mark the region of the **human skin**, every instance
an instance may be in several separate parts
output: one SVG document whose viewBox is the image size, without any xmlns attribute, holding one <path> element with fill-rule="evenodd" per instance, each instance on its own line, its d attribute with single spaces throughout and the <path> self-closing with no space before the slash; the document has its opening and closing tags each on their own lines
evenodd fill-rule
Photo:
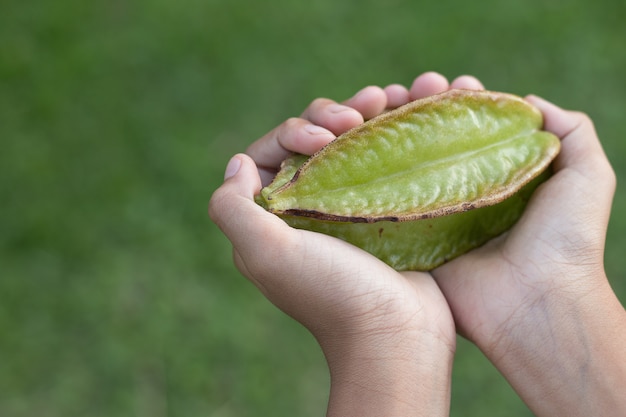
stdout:
<svg viewBox="0 0 626 417">
<path fill-rule="evenodd" d="M 591 120 L 583 113 L 566 111 L 538 97 L 530 96 L 526 98 L 544 113 L 545 128 L 561 138 L 562 149 L 554 164 L 554 176 L 535 192 L 522 218 L 510 231 L 486 245 L 438 268 L 433 273 L 452 310 L 458 331 L 478 346 L 503 374 L 520 396 L 537 416 L 626 416 L 626 397 L 622 388 L 626 380 L 626 313 L 607 281 L 603 263 L 605 238 L 615 186 L 615 175 L 602 149 Z"/>
<path fill-rule="evenodd" d="M 445 416 L 449 415 L 451 374 L 456 335 L 451 312 L 431 274 L 416 272 L 399 273 L 368 253 L 337 239 L 324 235 L 292 228 L 254 203 L 253 198 L 278 170 L 281 161 L 291 152 L 312 153 L 344 131 L 402 102 L 432 94 L 432 81 L 440 81 L 440 76 L 432 74 L 418 82 L 410 91 L 398 85 L 383 88 L 367 87 L 342 104 L 326 99 L 315 99 L 299 118 L 291 118 L 250 146 L 245 154 L 236 155 L 227 166 L 224 183 L 212 196 L 209 209 L 211 217 L 232 242 L 234 261 L 239 270 L 254 283 L 271 302 L 307 327 L 318 341 L 327 359 L 331 377 L 331 389 L 327 416 Z M 457 86 L 470 88 L 476 85 L 461 78 Z"/>
<path fill-rule="evenodd" d="M 450 82 L 438 73 L 424 73 L 408 88 L 395 84 L 383 88 L 368 86 L 342 104 L 326 99 L 316 99 L 299 118 L 291 118 L 251 145 L 245 155 L 236 155 L 227 166 L 225 183 L 212 195 L 210 216 L 233 242 L 235 265 L 277 306 L 307 327 L 319 341 L 327 359 L 332 379 L 328 415 L 447 415 L 449 411 L 450 379 L 455 330 L 476 344 L 503 374 L 537 416 L 626 415 L 626 403 L 619 387 L 626 381 L 626 319 L 624 310 L 607 282 L 602 262 L 605 236 L 616 179 L 589 120 L 584 114 L 566 111 L 535 96 L 526 98 L 544 113 L 545 128 L 562 138 L 562 149 L 554 164 L 555 175 L 537 190 L 518 224 L 503 236 L 428 273 L 398 273 L 357 248 L 324 235 L 292 229 L 253 203 L 253 195 L 271 180 L 281 162 L 291 151 L 311 154 L 343 132 L 386 109 L 451 88 L 483 88 L 481 82 L 467 75 Z"/>
</svg>

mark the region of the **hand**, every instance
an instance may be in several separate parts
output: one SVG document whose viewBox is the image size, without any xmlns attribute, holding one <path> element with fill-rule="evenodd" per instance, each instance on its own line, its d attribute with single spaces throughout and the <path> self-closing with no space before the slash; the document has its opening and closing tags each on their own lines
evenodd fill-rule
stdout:
<svg viewBox="0 0 626 417">
<path fill-rule="evenodd" d="M 225 183 L 214 193 L 210 203 L 210 216 L 232 242 L 235 264 L 274 304 L 308 328 L 317 339 L 326 355 L 331 373 L 331 395 L 328 415 L 448 415 L 449 405 L 451 364 L 455 345 L 455 331 L 451 313 L 437 285 L 429 274 L 416 272 L 398 273 L 368 253 L 337 239 L 324 235 L 292 228 L 254 203 L 253 196 L 275 175 L 281 161 L 291 152 L 312 153 L 344 131 L 385 110 L 438 91 L 447 81 L 440 75 L 429 73 L 417 79 L 410 90 L 395 84 L 385 88 L 367 87 L 342 104 L 326 99 L 316 99 L 299 118 L 291 118 L 250 146 L 246 155 L 236 155 L 227 166 Z M 474 78 L 462 77 L 457 82 L 458 86 L 481 87 Z"/>
<path fill-rule="evenodd" d="M 626 398 L 620 388 L 626 380 L 626 317 L 606 278 L 603 263 L 605 237 L 615 185 L 615 176 L 604 153 L 590 120 L 584 114 L 566 111 L 540 98 L 531 96 L 526 99 L 539 108 L 545 116 L 545 128 L 561 138 L 562 149 L 554 164 L 554 176 L 536 191 L 520 221 L 509 232 L 483 246 L 432 271 L 453 312 L 458 331 L 477 345 L 505 376 L 537 416 L 555 416 L 626 415 Z"/>
</svg>

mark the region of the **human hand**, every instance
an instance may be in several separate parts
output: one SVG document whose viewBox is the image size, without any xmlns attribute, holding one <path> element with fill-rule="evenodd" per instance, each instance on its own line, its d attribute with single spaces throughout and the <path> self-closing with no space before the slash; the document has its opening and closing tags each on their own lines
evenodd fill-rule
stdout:
<svg viewBox="0 0 626 417">
<path fill-rule="evenodd" d="M 432 271 L 452 310 L 458 331 L 477 345 L 504 375 L 537 416 L 626 416 L 626 399 L 620 387 L 626 380 L 626 316 L 606 278 L 603 263 L 605 237 L 615 185 L 615 176 L 602 148 L 589 118 L 582 113 L 566 111 L 538 97 L 531 96 L 526 99 L 539 108 L 545 117 L 545 129 L 561 137 L 562 151 L 554 162 L 554 175 L 535 192 L 521 219 L 508 233 Z"/>
<path fill-rule="evenodd" d="M 291 118 L 250 146 L 246 155 L 236 155 L 227 166 L 225 183 L 214 193 L 210 203 L 210 216 L 232 242 L 235 264 L 274 304 L 307 327 L 318 340 L 327 358 L 331 372 L 331 395 L 328 414 L 388 415 L 448 415 L 451 367 L 455 343 L 455 331 L 451 313 L 437 285 L 429 274 L 414 272 L 398 273 L 371 255 L 349 244 L 329 236 L 292 228 L 254 203 L 253 196 L 272 179 L 283 159 L 291 152 L 311 154 L 346 130 L 392 107 L 438 92 L 445 79 L 432 73 L 418 77 L 410 90 L 395 84 L 385 88 L 367 87 L 342 104 L 326 99 L 316 99 L 299 118 Z M 462 77 L 456 82 L 458 87 L 480 87 L 473 78 Z"/>
</svg>

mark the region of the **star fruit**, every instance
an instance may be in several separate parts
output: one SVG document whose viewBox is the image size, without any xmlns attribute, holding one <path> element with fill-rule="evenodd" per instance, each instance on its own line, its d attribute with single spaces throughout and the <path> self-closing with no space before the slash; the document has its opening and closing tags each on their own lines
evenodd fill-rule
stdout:
<svg viewBox="0 0 626 417">
<path fill-rule="evenodd" d="M 543 130 L 543 118 L 539 110 L 518 96 L 492 91 L 451 90 L 444 93 L 411 102 L 394 110 L 382 114 L 344 133 L 310 157 L 296 154 L 286 159 L 271 184 L 261 190 L 256 202 L 294 227 L 323 233 L 346 241 L 370 253 L 398 270 L 430 270 L 484 243 L 510 229 L 521 216 L 534 190 L 551 176 L 550 165 L 560 150 L 560 141 L 555 135 Z"/>
</svg>

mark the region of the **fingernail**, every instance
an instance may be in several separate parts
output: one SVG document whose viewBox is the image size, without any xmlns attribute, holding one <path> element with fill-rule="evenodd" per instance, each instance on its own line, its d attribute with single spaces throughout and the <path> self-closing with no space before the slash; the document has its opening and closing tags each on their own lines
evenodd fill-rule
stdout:
<svg viewBox="0 0 626 417">
<path fill-rule="evenodd" d="M 345 111 L 352 110 L 350 107 L 338 104 L 333 104 L 328 106 L 328 111 L 330 111 L 332 113 L 340 113 Z"/>
<path fill-rule="evenodd" d="M 230 178 L 236 174 L 239 170 L 241 166 L 241 160 L 239 157 L 235 156 L 233 157 L 232 157 L 227 165 L 224 176 L 224 180 L 226 180 Z"/>
<path fill-rule="evenodd" d="M 324 128 L 320 126 L 311 124 L 307 124 L 304 128 L 306 132 L 312 135 L 320 135 L 324 134 L 325 135 L 332 134 L 331 132 Z"/>
</svg>

